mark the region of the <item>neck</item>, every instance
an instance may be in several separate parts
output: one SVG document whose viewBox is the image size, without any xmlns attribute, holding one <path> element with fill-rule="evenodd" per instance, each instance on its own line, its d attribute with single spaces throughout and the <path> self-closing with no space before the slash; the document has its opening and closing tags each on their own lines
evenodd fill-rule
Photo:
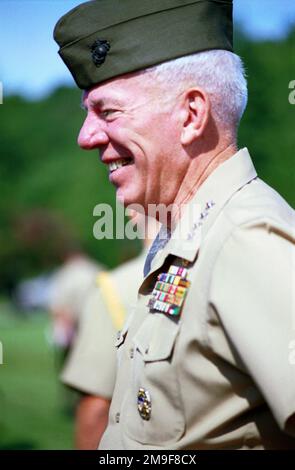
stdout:
<svg viewBox="0 0 295 470">
<path fill-rule="evenodd" d="M 180 217 L 181 206 L 189 202 L 197 192 L 200 187 L 213 171 L 222 163 L 231 157 L 237 152 L 237 148 L 236 144 L 232 143 L 217 152 L 211 152 L 207 154 L 198 156 L 198 157 L 192 160 L 174 200 L 174 205 L 175 209 L 172 215 L 172 222 L 168 225 L 175 225 Z"/>
<path fill-rule="evenodd" d="M 144 238 L 143 241 L 143 245 L 144 249 L 148 249 L 152 243 L 153 241 L 153 239 L 151 238 Z"/>
</svg>

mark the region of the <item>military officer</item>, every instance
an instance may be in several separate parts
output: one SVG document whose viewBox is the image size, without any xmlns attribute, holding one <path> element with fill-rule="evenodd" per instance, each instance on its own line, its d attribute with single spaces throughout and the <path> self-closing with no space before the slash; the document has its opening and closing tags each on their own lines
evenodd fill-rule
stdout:
<svg viewBox="0 0 295 470">
<path fill-rule="evenodd" d="M 150 2 L 102 0 L 84 3 L 63 17 L 56 26 L 55 37 L 60 46 L 60 54 L 80 88 L 84 90 L 83 102 L 88 115 L 78 137 L 81 148 L 100 150 L 102 162 L 109 165 L 110 181 L 117 187 L 117 197 L 126 205 L 137 202 L 148 212 L 153 204 L 171 207 L 166 225 L 153 243 L 145 263 L 145 277 L 139 289 L 139 298 L 130 321 L 125 325 L 117 342 L 119 366 L 107 430 L 101 440 L 100 449 L 266 449 L 295 447 L 295 373 L 288 351 L 294 336 L 294 302 L 292 296 L 294 273 L 294 212 L 276 192 L 259 179 L 247 148 L 237 149 L 237 129 L 247 101 L 247 89 L 240 58 L 232 52 L 232 0 L 159 0 Z"/>
</svg>

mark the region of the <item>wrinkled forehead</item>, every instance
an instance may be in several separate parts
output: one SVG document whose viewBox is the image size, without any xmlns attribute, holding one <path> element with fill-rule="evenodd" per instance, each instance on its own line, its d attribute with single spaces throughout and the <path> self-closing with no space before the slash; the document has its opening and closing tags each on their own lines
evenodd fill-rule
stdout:
<svg viewBox="0 0 295 470">
<path fill-rule="evenodd" d="M 120 76 L 120 77 L 106 81 L 100 84 L 94 86 L 88 90 L 83 91 L 82 96 L 82 103 L 83 107 L 88 107 L 95 104 L 97 106 L 103 106 L 107 104 L 122 106 L 127 103 L 131 104 L 137 102 L 143 101 L 160 93 L 159 88 L 151 79 L 150 73 L 141 72 L 139 73 L 132 73 Z"/>
</svg>

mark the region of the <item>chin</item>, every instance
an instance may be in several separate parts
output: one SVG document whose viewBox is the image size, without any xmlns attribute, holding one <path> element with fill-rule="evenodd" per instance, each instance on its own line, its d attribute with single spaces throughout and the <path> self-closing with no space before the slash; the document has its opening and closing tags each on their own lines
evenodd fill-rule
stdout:
<svg viewBox="0 0 295 470">
<path fill-rule="evenodd" d="M 116 197 L 119 203 L 126 207 L 132 204 L 138 204 L 143 206 L 144 204 L 144 200 L 143 195 L 136 193 L 132 191 L 123 190 L 123 188 L 118 188 L 116 193 Z"/>
</svg>

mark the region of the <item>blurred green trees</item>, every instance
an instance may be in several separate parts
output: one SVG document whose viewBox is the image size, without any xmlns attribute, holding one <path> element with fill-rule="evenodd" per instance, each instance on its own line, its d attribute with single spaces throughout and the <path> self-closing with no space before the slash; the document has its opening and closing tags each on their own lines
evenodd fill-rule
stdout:
<svg viewBox="0 0 295 470">
<path fill-rule="evenodd" d="M 79 240 L 81 246 L 91 255 L 108 266 L 114 266 L 135 254 L 139 246 L 125 240 L 96 240 L 91 232 L 96 219 L 93 215 L 93 209 L 97 203 L 105 202 L 115 205 L 115 192 L 108 180 L 107 171 L 99 161 L 98 152 L 86 153 L 79 149 L 76 143 L 78 132 L 85 113 L 80 107 L 81 91 L 73 89 L 62 88 L 55 91 L 50 97 L 38 102 L 30 102 L 18 97 L 9 97 L 0 108 L 1 121 L 0 140 L 1 157 L 0 164 L 1 192 L 0 205 L 0 278 L 1 286 L 10 287 L 19 279 L 49 269 L 60 263 L 60 244 Z"/>
<path fill-rule="evenodd" d="M 289 32 L 287 40 L 276 42 L 251 42 L 242 37 L 237 43 L 236 51 L 244 60 L 247 72 L 249 93 L 249 103 L 241 124 L 239 135 L 239 147 L 247 146 L 254 160 L 259 176 L 276 189 L 291 205 L 295 208 L 295 167 L 294 163 L 295 153 L 295 105 L 291 105 L 288 99 L 290 91 L 289 86 L 290 81 L 295 79 L 295 28 Z"/>
<path fill-rule="evenodd" d="M 58 262 L 57 249 L 49 225 L 47 237 L 43 235 L 42 243 L 27 243 L 21 235 L 20 223 L 33 211 L 42 212 L 45 219 L 57 218 L 67 233 L 78 239 L 87 252 L 111 268 L 136 253 L 136 245 L 126 240 L 95 240 L 92 233 L 94 221 L 93 207 L 100 202 L 115 203 L 115 192 L 108 180 L 107 171 L 99 161 L 98 152 L 85 153 L 77 147 L 76 139 L 85 114 L 80 107 L 81 92 L 75 89 L 60 88 L 50 96 L 38 102 L 29 102 L 19 97 L 8 97 L 0 107 L 1 124 L 0 135 L 0 169 L 1 187 L 0 210 L 0 281 L 2 286 L 9 286 L 18 279 L 50 268 Z M 236 51 L 245 61 L 249 85 L 249 104 L 242 122 L 239 135 L 239 147 L 248 147 L 261 177 L 281 193 L 291 205 L 295 206 L 295 194 L 294 190 L 295 106 L 289 103 L 289 82 L 295 79 L 295 28 L 284 41 L 255 43 L 242 36 L 236 39 Z"/>
</svg>

